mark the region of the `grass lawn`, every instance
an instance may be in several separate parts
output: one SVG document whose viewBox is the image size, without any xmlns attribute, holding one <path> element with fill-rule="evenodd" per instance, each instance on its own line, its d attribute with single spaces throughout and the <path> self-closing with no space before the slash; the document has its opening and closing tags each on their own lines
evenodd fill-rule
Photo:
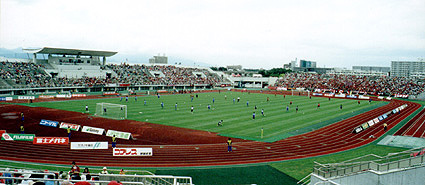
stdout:
<svg viewBox="0 0 425 185">
<path fill-rule="evenodd" d="M 314 97 L 310 98 L 303 96 L 290 96 L 274 95 L 250 93 L 232 92 L 231 91 L 218 93 L 200 93 L 191 100 L 190 95 L 186 94 L 154 96 L 139 96 L 136 102 L 135 97 L 130 97 L 128 102 L 117 97 L 105 99 L 98 99 L 33 103 L 33 106 L 38 106 L 80 112 L 85 112 L 85 105 L 88 105 L 91 113 L 95 113 L 96 103 L 102 102 L 127 105 L 128 111 L 128 119 L 200 130 L 215 132 L 228 136 L 254 140 L 259 140 L 271 142 L 312 130 L 343 119 L 369 110 L 383 105 L 382 101 L 369 103 L 363 100 L 359 105 L 356 100 L 338 99 L 333 99 Z M 218 121 L 223 120 L 223 126 L 217 126 Z M 261 128 L 264 128 L 264 136 L 261 140 Z M 190 110 L 192 105 L 194 109 L 193 115 Z M 161 107 L 161 102 L 164 102 L 164 108 Z M 260 113 L 263 108 L 264 116 Z M 252 119 L 255 111 L 256 118 Z M 240 102 L 236 101 L 240 96 Z M 320 108 L 316 107 L 320 102 Z M 344 106 L 340 111 L 340 105 Z M 297 105 L 299 110 L 296 112 Z M 146 105 L 143 104 L 146 99 Z"/>
</svg>

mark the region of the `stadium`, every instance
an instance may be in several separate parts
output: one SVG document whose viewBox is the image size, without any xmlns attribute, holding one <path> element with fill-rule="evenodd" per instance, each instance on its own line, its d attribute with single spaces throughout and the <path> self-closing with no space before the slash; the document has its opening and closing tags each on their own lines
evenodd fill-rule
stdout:
<svg viewBox="0 0 425 185">
<path fill-rule="evenodd" d="M 23 49 L 33 57 L 29 59 L 1 58 L 0 99 L 0 130 L 2 134 L 0 164 L 0 173 L 5 174 L 13 173 L 13 177 L 2 177 L 3 183 L 21 183 L 28 179 L 33 180 L 38 173 L 58 176 L 59 171 L 68 172 L 73 161 L 80 167 L 88 167 L 96 178 L 84 179 L 92 183 L 108 183 L 113 180 L 128 184 L 303 184 L 351 184 L 355 183 L 372 184 L 379 180 L 382 184 L 409 184 L 422 182 L 420 172 L 424 170 L 423 152 L 425 132 L 423 101 L 425 86 L 422 78 L 292 72 L 278 78 L 255 77 L 245 72 L 239 77 L 206 67 L 160 64 L 108 64 L 107 59 L 118 52 L 44 47 L 40 49 Z M 63 183 L 64 179 L 52 178 L 43 182 Z M 70 173 L 68 179 L 76 184 L 80 180 Z M 107 175 L 101 173 L 104 166 L 111 172 Z M 117 174 L 123 168 L 128 175 Z M 39 59 L 39 55 L 48 55 L 47 59 Z M 399 178 L 407 175 L 413 178 L 407 179 Z M 21 169 L 34 169 L 27 173 Z M 392 177 L 402 179 L 391 182 Z M 12 168 L 19 171 L 8 171 Z"/>
</svg>

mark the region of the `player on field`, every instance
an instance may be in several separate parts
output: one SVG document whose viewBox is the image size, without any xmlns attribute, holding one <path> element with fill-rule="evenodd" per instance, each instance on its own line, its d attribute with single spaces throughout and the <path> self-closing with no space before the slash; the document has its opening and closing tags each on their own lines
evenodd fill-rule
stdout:
<svg viewBox="0 0 425 185">
<path fill-rule="evenodd" d="M 227 95 L 224 96 L 225 100 L 227 100 Z"/>
<path fill-rule="evenodd" d="M 87 104 L 85 107 L 86 112 L 89 112 L 89 108 Z"/>
<path fill-rule="evenodd" d="M 211 108 L 210 104 L 209 103 L 207 107 L 209 111 Z"/>
<path fill-rule="evenodd" d="M 248 108 L 249 105 L 249 101 L 248 100 L 246 104 Z"/>
<path fill-rule="evenodd" d="M 191 107 L 191 112 L 193 115 L 194 109 L 193 104 Z"/>
<path fill-rule="evenodd" d="M 253 112 L 252 117 L 253 121 L 255 118 L 255 112 Z"/>
<path fill-rule="evenodd" d="M 175 110 L 177 110 L 177 105 L 178 107 L 177 101 L 175 105 Z"/>
<path fill-rule="evenodd" d="M 298 111 L 298 106 L 296 106 L 296 114 Z"/>
<path fill-rule="evenodd" d="M 215 98 L 213 98 L 212 101 L 213 105 L 215 101 Z"/>
<path fill-rule="evenodd" d="M 135 102 L 137 102 L 137 96 L 135 96 Z"/>
<path fill-rule="evenodd" d="M 161 107 L 163 110 L 164 106 L 164 103 L 162 101 L 161 103 Z"/>
<path fill-rule="evenodd" d="M 258 109 L 257 108 L 256 104 L 254 107 L 254 110 Z"/>
<path fill-rule="evenodd" d="M 340 110 L 342 110 L 343 105 L 341 103 L 340 106 Z"/>
<path fill-rule="evenodd" d="M 240 97 L 238 97 L 237 100 L 238 103 L 240 101 Z"/>
<path fill-rule="evenodd" d="M 103 109 L 104 113 L 105 116 L 107 114 L 107 110 L 105 106 Z"/>
<path fill-rule="evenodd" d="M 128 102 L 128 96 L 126 96 L 126 102 Z"/>
<path fill-rule="evenodd" d="M 289 106 L 287 105 L 286 110 L 288 113 L 289 109 Z"/>
<path fill-rule="evenodd" d="M 318 103 L 317 108 L 318 110 L 320 107 L 320 103 Z"/>
<path fill-rule="evenodd" d="M 292 105 L 292 101 L 290 101 L 290 105 Z"/>
<path fill-rule="evenodd" d="M 360 101 L 358 99 L 358 105 L 360 105 Z"/>
<path fill-rule="evenodd" d="M 220 120 L 217 125 L 218 126 L 222 126 L 223 120 Z"/>
<path fill-rule="evenodd" d="M 146 105 L 147 101 L 145 99 L 144 101 L 144 105 Z"/>
<path fill-rule="evenodd" d="M 233 104 L 235 104 L 235 98 L 233 98 Z"/>
<path fill-rule="evenodd" d="M 261 109 L 261 112 L 262 116 L 266 116 L 264 114 L 264 109 Z"/>
</svg>

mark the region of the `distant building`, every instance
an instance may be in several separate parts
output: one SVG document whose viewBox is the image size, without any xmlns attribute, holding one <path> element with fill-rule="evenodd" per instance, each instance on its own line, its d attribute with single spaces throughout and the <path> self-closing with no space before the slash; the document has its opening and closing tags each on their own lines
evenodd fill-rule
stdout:
<svg viewBox="0 0 425 185">
<path fill-rule="evenodd" d="M 391 68 L 390 67 L 386 67 L 370 66 L 354 66 L 352 67 L 353 71 L 357 71 L 370 72 L 381 72 L 386 73 L 390 72 Z"/>
<path fill-rule="evenodd" d="M 154 57 L 149 59 L 149 64 L 168 64 L 168 57 L 166 56 L 152 56 Z"/>
<path fill-rule="evenodd" d="M 425 77 L 425 61 L 421 61 L 392 61 L 391 64 L 391 76 L 402 77 Z"/>
<path fill-rule="evenodd" d="M 231 70 L 230 69 L 238 71 L 242 70 L 242 65 L 230 65 L 232 66 L 227 66 L 227 69 Z"/>
<path fill-rule="evenodd" d="M 316 62 L 312 61 L 300 60 L 300 64 L 299 67 L 306 68 L 316 68 Z M 291 63 L 292 65 L 292 62 Z"/>
</svg>

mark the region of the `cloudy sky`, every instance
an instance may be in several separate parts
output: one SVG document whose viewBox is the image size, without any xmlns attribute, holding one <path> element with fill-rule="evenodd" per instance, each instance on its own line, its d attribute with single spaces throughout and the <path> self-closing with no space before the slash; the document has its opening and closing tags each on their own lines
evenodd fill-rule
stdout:
<svg viewBox="0 0 425 185">
<path fill-rule="evenodd" d="M 213 0 L 209 1 L 189 0 L 141 0 L 137 1 L 87 0 L 71 0 L 67 1 L 47 0 L 0 0 L 0 47 L 11 49 L 19 47 L 55 47 L 117 51 L 121 54 L 141 55 L 139 62 L 147 63 L 148 58 L 141 57 L 165 53 L 171 62 L 181 59 L 210 64 L 214 66 L 241 65 L 247 68 L 267 68 L 279 67 L 295 58 L 316 61 L 319 67 L 350 67 L 354 65 L 390 66 L 390 60 L 417 60 L 425 57 L 425 0 L 360 0 L 352 1 L 330 0 L 300 0 L 294 1 L 272 0 L 267 1 L 257 0 Z"/>
</svg>

